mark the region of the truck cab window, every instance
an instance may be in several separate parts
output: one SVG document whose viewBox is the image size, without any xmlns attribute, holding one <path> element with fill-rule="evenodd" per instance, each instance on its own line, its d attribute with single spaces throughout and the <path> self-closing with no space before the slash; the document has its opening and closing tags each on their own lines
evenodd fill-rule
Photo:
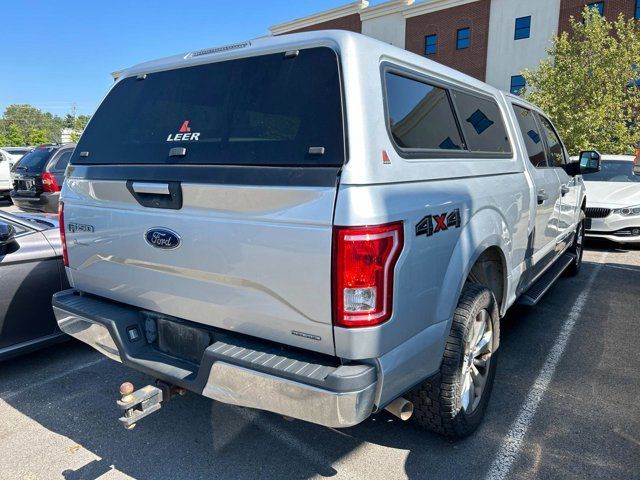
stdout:
<svg viewBox="0 0 640 480">
<path fill-rule="evenodd" d="M 559 138 L 549 120 L 541 115 L 539 115 L 542 127 L 547 144 L 548 149 L 547 154 L 549 166 L 556 167 L 562 167 L 566 162 L 565 152 L 562 144 Z"/>
<path fill-rule="evenodd" d="M 544 148 L 538 126 L 532 111 L 516 105 L 512 105 L 517 118 L 519 126 L 521 130 L 529 159 L 532 165 L 537 168 L 547 167 L 547 163 Z"/>
</svg>

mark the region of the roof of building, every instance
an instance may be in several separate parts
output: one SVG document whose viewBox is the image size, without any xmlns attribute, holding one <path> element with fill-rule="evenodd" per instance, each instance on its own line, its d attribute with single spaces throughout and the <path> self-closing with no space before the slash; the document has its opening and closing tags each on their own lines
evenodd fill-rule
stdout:
<svg viewBox="0 0 640 480">
<path fill-rule="evenodd" d="M 370 6 L 367 0 L 361 0 L 334 8 L 272 26 L 268 29 L 274 35 L 280 35 L 354 14 L 359 13 L 362 21 L 387 15 L 399 13 L 408 18 L 479 1 L 480 0 L 426 0 L 415 3 L 415 0 L 392 0 L 376 5 Z"/>
<path fill-rule="evenodd" d="M 331 9 L 319 12 L 311 15 L 272 26 L 269 29 L 273 35 L 278 35 L 321 23 L 333 20 L 357 13 L 368 7 L 369 2 L 365 0 L 361 0 Z"/>
</svg>

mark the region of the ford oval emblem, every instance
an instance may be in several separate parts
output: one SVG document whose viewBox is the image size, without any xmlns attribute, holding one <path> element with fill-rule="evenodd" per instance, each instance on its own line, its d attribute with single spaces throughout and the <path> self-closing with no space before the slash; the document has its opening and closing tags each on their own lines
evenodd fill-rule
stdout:
<svg viewBox="0 0 640 480">
<path fill-rule="evenodd" d="M 169 229 L 157 227 L 158 228 L 152 228 L 146 231 L 145 236 L 147 243 L 154 247 L 162 249 L 175 249 L 179 247 L 181 243 L 181 238 L 177 233 Z"/>
</svg>

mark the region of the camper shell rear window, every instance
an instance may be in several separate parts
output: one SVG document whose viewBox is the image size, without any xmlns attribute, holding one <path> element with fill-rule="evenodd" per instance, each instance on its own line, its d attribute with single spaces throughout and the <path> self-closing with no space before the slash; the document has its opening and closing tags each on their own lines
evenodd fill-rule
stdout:
<svg viewBox="0 0 640 480">
<path fill-rule="evenodd" d="M 78 165 L 143 164 L 186 164 L 280 166 L 339 166 L 345 163 L 345 149 L 340 71 L 336 52 L 327 47 L 316 47 L 287 54 L 279 53 L 204 64 L 125 78 L 117 83 L 98 109 L 84 132 L 70 163 Z"/>
</svg>

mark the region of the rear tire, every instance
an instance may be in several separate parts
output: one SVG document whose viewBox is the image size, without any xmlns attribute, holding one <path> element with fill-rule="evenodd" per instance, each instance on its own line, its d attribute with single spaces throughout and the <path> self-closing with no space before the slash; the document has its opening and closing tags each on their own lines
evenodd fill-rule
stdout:
<svg viewBox="0 0 640 480">
<path fill-rule="evenodd" d="M 568 250 L 569 253 L 573 254 L 575 258 L 565 271 L 565 276 L 574 276 L 578 274 L 581 268 L 584 249 L 585 233 L 585 222 L 582 218 L 576 229 L 572 246 Z"/>
<path fill-rule="evenodd" d="M 482 421 L 490 397 L 497 364 L 497 347 L 499 343 L 499 315 L 496 301 L 492 292 L 485 287 L 475 284 L 466 284 L 463 290 L 454 314 L 451 330 L 446 343 L 442 364 L 437 374 L 418 386 L 405 397 L 414 403 L 413 422 L 420 428 L 432 431 L 451 438 L 463 438 L 474 432 Z"/>
</svg>

